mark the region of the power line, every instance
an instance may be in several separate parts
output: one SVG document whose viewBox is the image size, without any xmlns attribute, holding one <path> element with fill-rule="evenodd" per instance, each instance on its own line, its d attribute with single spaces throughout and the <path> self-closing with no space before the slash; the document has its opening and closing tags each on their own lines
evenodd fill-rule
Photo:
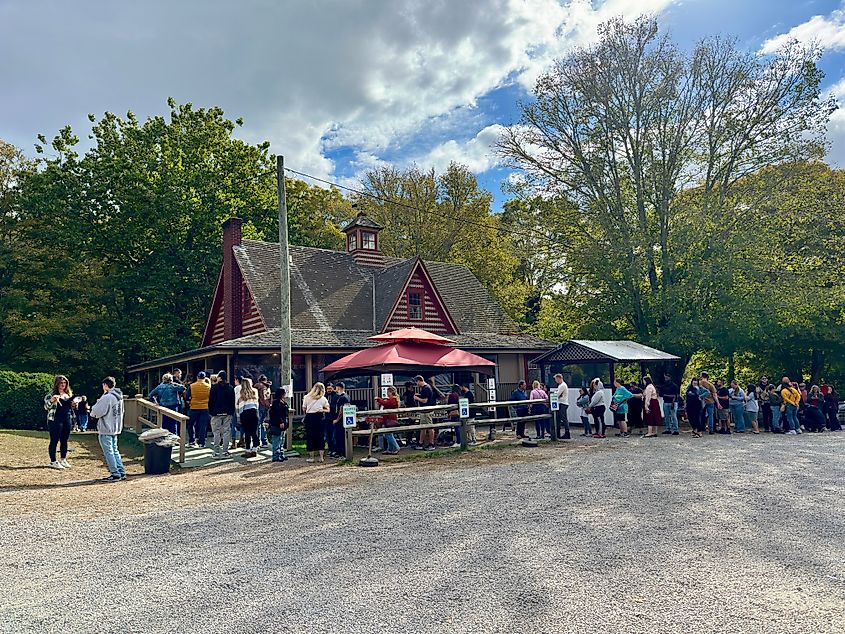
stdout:
<svg viewBox="0 0 845 634">
<path fill-rule="evenodd" d="M 492 229 L 504 234 L 517 235 L 536 240 L 538 236 L 532 233 L 488 224 L 483 222 L 469 220 L 439 211 L 423 209 L 401 201 L 385 198 L 373 193 L 343 185 L 329 180 L 311 175 L 285 166 L 285 171 L 309 179 L 381 202 L 398 206 L 427 215 L 450 219 L 465 224 L 474 225 L 488 229 Z"/>
</svg>

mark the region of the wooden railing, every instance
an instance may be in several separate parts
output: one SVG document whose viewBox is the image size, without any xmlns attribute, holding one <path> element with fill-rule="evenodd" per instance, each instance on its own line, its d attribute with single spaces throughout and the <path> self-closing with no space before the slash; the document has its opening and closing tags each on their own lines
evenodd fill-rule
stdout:
<svg viewBox="0 0 845 634">
<path fill-rule="evenodd" d="M 355 437 L 384 434 L 447 428 L 461 428 L 461 447 L 465 449 L 467 445 L 466 428 L 472 425 L 490 428 L 490 436 L 497 425 L 507 423 L 543 420 L 553 418 L 553 413 L 524 416 L 515 416 L 510 413 L 510 407 L 529 406 L 533 404 L 544 404 L 549 405 L 549 401 L 544 399 L 505 401 L 474 403 L 469 404 L 469 409 L 508 408 L 509 416 L 485 418 L 464 418 L 456 420 L 433 423 L 405 425 L 373 429 L 358 429 L 358 423 L 367 418 L 392 414 L 408 417 L 417 414 L 433 414 L 455 410 L 458 406 L 451 404 L 396 409 L 366 410 L 356 412 L 356 426 L 345 430 L 346 458 L 351 459 L 353 454 Z"/>
<path fill-rule="evenodd" d="M 185 463 L 185 449 L 186 445 L 188 416 L 175 411 L 138 396 L 133 399 L 126 399 L 126 412 L 129 416 L 136 434 L 140 434 L 145 427 L 156 428 L 161 428 L 164 415 L 178 422 L 180 439 L 179 446 L 179 464 Z"/>
</svg>

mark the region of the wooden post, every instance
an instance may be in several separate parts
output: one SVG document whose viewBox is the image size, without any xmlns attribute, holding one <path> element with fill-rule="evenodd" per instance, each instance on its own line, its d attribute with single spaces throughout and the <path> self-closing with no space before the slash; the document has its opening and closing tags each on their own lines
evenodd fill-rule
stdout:
<svg viewBox="0 0 845 634">
<path fill-rule="evenodd" d="M 353 451 L 354 453 L 354 444 L 353 439 L 352 432 L 354 428 L 345 428 L 345 454 L 347 460 L 353 460 L 354 458 Z"/>
<path fill-rule="evenodd" d="M 180 420 L 180 434 L 179 457 L 179 463 L 182 464 L 185 462 L 186 433 L 186 421 L 184 418 Z"/>
<path fill-rule="evenodd" d="M 460 443 L 462 451 L 468 449 L 467 432 L 467 421 L 470 419 L 461 418 L 460 421 L 461 439 Z"/>
<path fill-rule="evenodd" d="M 288 226 L 285 179 L 284 157 L 280 155 L 277 159 L 276 174 L 277 178 L 278 204 L 280 282 L 280 301 L 279 324 L 282 341 L 280 353 L 280 382 L 290 393 L 291 400 L 293 395 L 291 328 L 290 282 L 290 266 L 288 242 Z M 292 425 L 290 425 L 286 438 L 286 449 L 291 449 L 292 439 Z M 310 381 L 310 376 L 306 376 L 306 381 Z"/>
</svg>

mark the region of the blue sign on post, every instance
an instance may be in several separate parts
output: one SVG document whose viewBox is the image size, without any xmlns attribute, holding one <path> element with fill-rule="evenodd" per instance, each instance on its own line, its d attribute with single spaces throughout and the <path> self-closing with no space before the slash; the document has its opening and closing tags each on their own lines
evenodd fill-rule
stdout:
<svg viewBox="0 0 845 634">
<path fill-rule="evenodd" d="M 343 428 L 352 428 L 356 426 L 357 420 L 356 422 L 357 407 L 354 405 L 343 405 Z"/>
<path fill-rule="evenodd" d="M 459 414 L 461 419 L 469 418 L 469 402 L 468 398 L 459 398 Z"/>
<path fill-rule="evenodd" d="M 550 405 L 551 411 L 558 411 L 559 407 L 558 394 L 554 391 L 550 393 Z"/>
</svg>

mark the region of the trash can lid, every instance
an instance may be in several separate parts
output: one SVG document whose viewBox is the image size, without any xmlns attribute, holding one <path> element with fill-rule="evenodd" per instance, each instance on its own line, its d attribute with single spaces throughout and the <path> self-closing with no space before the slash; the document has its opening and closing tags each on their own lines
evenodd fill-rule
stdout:
<svg viewBox="0 0 845 634">
<path fill-rule="evenodd" d="M 154 428 L 145 431 L 139 435 L 139 441 L 147 443 L 153 442 L 159 439 L 167 436 L 171 433 L 167 429 L 161 428 Z"/>
</svg>

